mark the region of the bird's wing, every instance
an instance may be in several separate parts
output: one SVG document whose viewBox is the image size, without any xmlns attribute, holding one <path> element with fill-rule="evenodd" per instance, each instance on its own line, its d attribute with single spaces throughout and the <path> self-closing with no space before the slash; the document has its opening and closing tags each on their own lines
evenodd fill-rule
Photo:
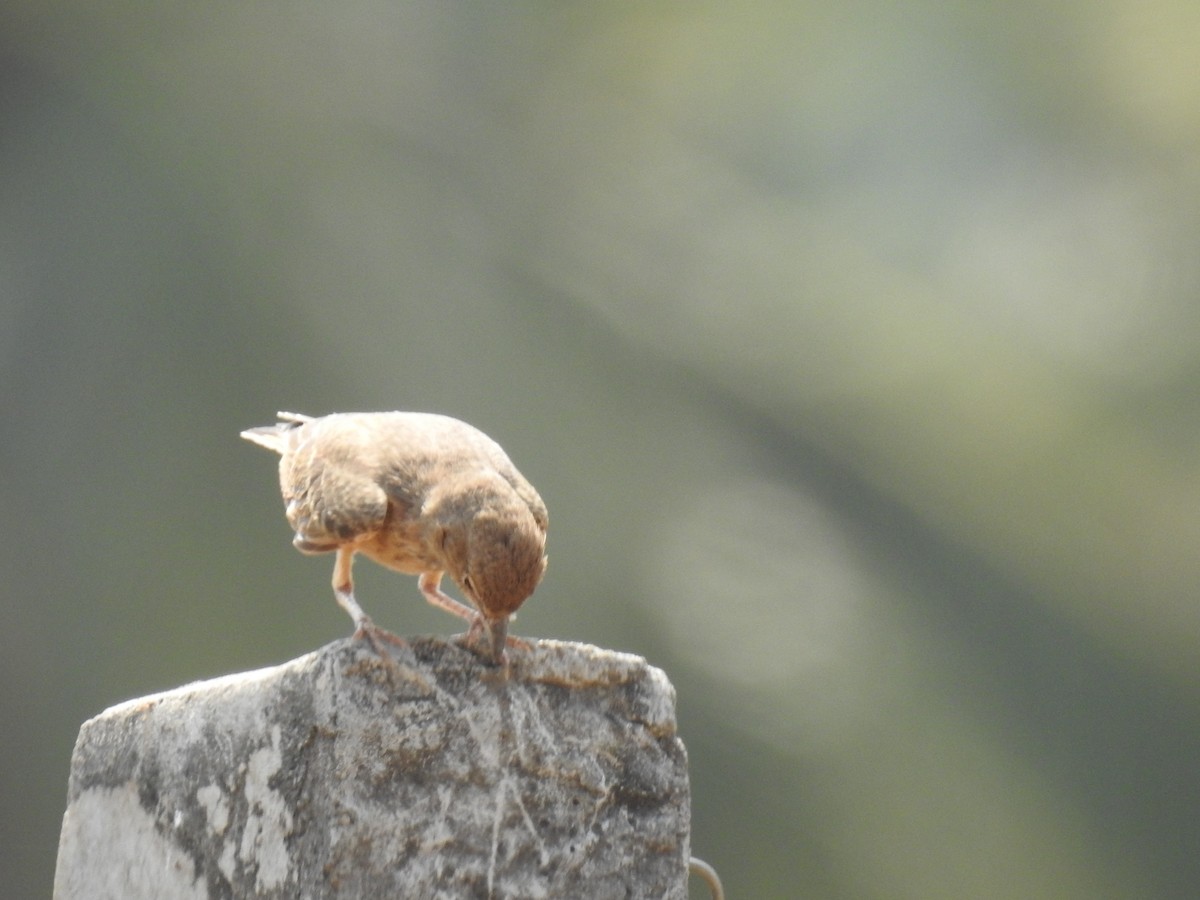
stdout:
<svg viewBox="0 0 1200 900">
<path fill-rule="evenodd" d="M 345 447 L 334 430 L 317 428 L 314 432 L 304 428 L 289 434 L 280 469 L 280 480 L 288 520 L 296 532 L 296 544 L 303 549 L 329 549 L 382 528 L 388 513 L 388 496 L 359 458 Z"/>
</svg>

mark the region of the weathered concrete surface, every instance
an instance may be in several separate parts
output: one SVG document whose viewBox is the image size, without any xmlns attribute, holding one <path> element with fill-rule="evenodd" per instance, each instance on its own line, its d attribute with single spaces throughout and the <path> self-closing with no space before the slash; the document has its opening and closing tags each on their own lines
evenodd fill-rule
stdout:
<svg viewBox="0 0 1200 900">
<path fill-rule="evenodd" d="M 686 898 L 690 795 L 685 750 L 675 731 L 673 689 L 663 673 L 640 658 L 573 644 L 539 641 L 529 651 L 513 650 L 509 678 L 456 645 L 438 639 L 415 638 L 390 667 L 363 641 L 342 640 L 280 667 L 204 682 L 116 706 L 83 725 L 75 748 L 55 882 L 56 900 L 212 898 Z"/>
</svg>

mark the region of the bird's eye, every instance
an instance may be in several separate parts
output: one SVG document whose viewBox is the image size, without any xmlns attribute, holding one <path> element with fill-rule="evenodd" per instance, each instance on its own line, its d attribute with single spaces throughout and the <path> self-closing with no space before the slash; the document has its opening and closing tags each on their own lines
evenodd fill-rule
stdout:
<svg viewBox="0 0 1200 900">
<path fill-rule="evenodd" d="M 463 578 L 463 585 L 466 590 L 474 595 L 474 588 L 473 583 L 469 575 L 465 575 Z"/>
</svg>

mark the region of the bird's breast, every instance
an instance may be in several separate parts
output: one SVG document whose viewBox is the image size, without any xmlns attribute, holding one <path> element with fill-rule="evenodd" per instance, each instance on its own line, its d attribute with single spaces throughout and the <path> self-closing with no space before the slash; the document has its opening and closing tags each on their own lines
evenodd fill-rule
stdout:
<svg viewBox="0 0 1200 900">
<path fill-rule="evenodd" d="M 424 536 L 425 529 L 417 523 L 391 522 L 387 527 L 361 540 L 357 547 L 358 552 L 382 566 L 407 574 L 415 575 L 426 572 L 444 570 L 445 564 L 438 550 Z"/>
</svg>

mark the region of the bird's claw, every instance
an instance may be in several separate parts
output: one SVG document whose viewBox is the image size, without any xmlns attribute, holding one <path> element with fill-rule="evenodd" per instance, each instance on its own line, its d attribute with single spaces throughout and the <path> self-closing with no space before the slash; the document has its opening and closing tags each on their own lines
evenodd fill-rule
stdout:
<svg viewBox="0 0 1200 900">
<path fill-rule="evenodd" d="M 493 664 L 502 667 L 507 667 L 509 660 L 506 648 L 512 648 L 522 651 L 531 651 L 533 647 L 531 643 L 521 638 L 503 633 L 505 629 L 500 629 L 503 639 L 499 647 L 496 647 L 497 630 L 489 627 L 487 622 L 480 615 L 473 619 L 467 631 L 454 636 L 453 640 L 470 651 L 489 660 Z"/>
<path fill-rule="evenodd" d="M 369 618 L 364 617 L 358 624 L 353 636 L 354 639 L 365 639 L 380 657 L 386 660 L 392 660 L 392 654 L 385 651 L 384 643 L 397 647 L 405 648 L 409 646 L 407 641 L 403 638 L 374 624 Z"/>
</svg>

